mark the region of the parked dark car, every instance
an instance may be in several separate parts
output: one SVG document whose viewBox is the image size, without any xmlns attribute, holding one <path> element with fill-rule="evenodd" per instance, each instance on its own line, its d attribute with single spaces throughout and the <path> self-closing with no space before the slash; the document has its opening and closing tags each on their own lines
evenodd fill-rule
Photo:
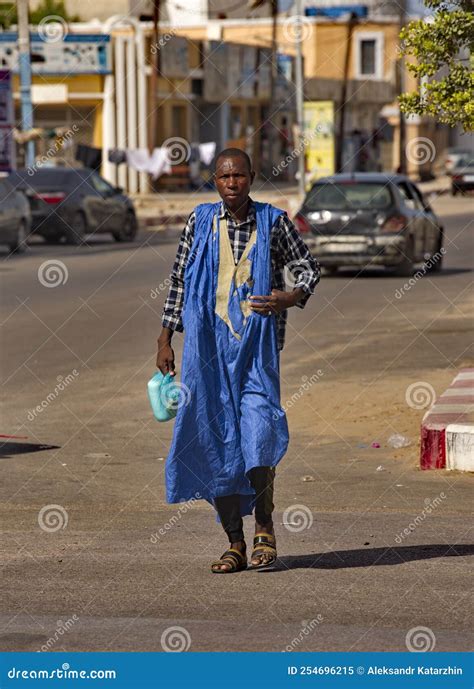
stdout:
<svg viewBox="0 0 474 689">
<path fill-rule="evenodd" d="M 8 178 L 4 177 L 0 179 L 0 244 L 9 246 L 10 250 L 19 253 L 23 252 L 26 248 L 26 240 L 31 228 L 31 214 L 28 200 L 25 195 L 20 191 L 15 189 Z"/>
<path fill-rule="evenodd" d="M 31 174 L 25 169 L 12 172 L 8 178 L 16 188 L 24 191 L 30 202 L 32 221 L 32 232 L 39 234 L 49 241 L 60 241 L 64 236 L 69 244 L 81 244 L 87 234 L 111 233 L 116 241 L 133 241 L 137 231 L 137 222 L 133 202 L 125 195 L 120 187 L 113 187 L 96 172 L 87 168 L 55 168 L 38 169 Z"/>
<path fill-rule="evenodd" d="M 296 224 L 305 241 L 317 257 L 320 264 L 332 272 L 343 266 L 360 266 L 373 265 L 391 267 L 397 275 L 406 276 L 411 275 L 416 262 L 427 260 L 427 269 L 433 272 L 440 271 L 442 263 L 443 228 L 433 211 L 416 186 L 406 176 L 375 173 L 338 174 L 318 180 L 308 193 L 295 219 Z M 436 259 L 432 261 L 428 259 L 436 255 Z"/>
<path fill-rule="evenodd" d="M 458 161 L 457 165 L 453 168 L 451 180 L 452 182 L 452 195 L 455 196 L 458 192 L 463 193 L 474 189 L 474 156 L 472 155 Z"/>
</svg>

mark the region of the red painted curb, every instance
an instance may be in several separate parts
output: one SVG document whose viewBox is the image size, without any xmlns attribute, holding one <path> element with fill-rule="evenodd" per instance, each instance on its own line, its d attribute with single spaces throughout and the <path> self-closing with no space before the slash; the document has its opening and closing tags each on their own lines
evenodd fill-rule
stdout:
<svg viewBox="0 0 474 689">
<path fill-rule="evenodd" d="M 440 424 L 421 425 L 421 441 L 420 464 L 422 470 L 446 468 L 446 449 L 445 426 Z"/>
<path fill-rule="evenodd" d="M 472 410 L 474 399 L 474 368 L 467 368 L 460 371 L 449 386 L 426 413 L 421 423 L 420 464 L 421 469 L 446 469 L 446 430 L 448 426 L 466 424 L 470 426 L 473 422 Z"/>
</svg>

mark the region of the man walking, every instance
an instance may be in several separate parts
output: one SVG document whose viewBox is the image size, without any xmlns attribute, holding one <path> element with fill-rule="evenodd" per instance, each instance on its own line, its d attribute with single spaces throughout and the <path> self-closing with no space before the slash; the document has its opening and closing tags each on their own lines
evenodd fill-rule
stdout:
<svg viewBox="0 0 474 689">
<path fill-rule="evenodd" d="M 248 195 L 255 175 L 250 159 L 243 150 L 231 148 L 221 152 L 216 159 L 215 183 L 222 202 L 201 204 L 191 214 L 181 237 L 162 318 L 162 331 L 158 339 L 157 366 L 163 374 L 175 372 L 174 354 L 171 344 L 173 332 L 185 329 L 181 381 L 189 391 L 186 402 L 178 408 L 171 447 L 166 464 L 167 502 L 174 503 L 198 497 L 205 499 L 214 506 L 231 545 L 211 567 L 213 573 L 232 573 L 248 567 L 242 517 L 255 511 L 255 534 L 251 562 L 253 568 L 268 567 L 276 561 L 277 553 L 272 518 L 275 468 L 287 450 L 288 432 L 286 416 L 280 404 L 279 351 L 283 348 L 287 309 L 295 305 L 303 308 L 320 278 L 319 266 L 285 213 L 269 204 L 254 202 Z M 291 292 L 284 291 L 284 268 L 286 264 L 296 276 L 296 284 Z"/>
</svg>

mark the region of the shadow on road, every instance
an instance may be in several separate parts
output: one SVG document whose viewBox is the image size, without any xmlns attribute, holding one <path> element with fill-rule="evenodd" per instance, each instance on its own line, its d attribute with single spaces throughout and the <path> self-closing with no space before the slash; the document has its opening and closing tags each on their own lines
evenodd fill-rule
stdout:
<svg viewBox="0 0 474 689">
<path fill-rule="evenodd" d="M 395 278 L 407 282 L 411 277 L 398 277 L 388 269 L 384 269 L 369 267 L 365 268 L 342 268 L 333 274 L 323 274 L 322 278 L 325 280 L 328 279 L 353 278 L 357 277 L 362 278 Z M 472 268 L 461 268 L 452 267 L 444 269 L 438 273 L 432 273 L 426 272 L 426 274 L 417 278 L 419 279 L 425 277 L 438 280 L 438 279 L 459 274 L 474 272 Z M 422 271 L 422 269 L 414 267 L 412 279 L 416 275 L 417 271 Z"/>
<path fill-rule="evenodd" d="M 53 449 L 59 449 L 61 446 L 35 443 L 26 443 L 5 441 L 0 443 L 0 458 L 6 459 L 18 455 Z"/>
<path fill-rule="evenodd" d="M 289 555 L 278 558 L 277 565 L 270 572 L 282 571 L 301 568 L 334 569 L 377 566 L 384 565 L 398 565 L 417 560 L 445 557 L 459 557 L 474 555 L 474 545 L 468 544 L 432 544 L 428 545 L 422 545 L 391 547 L 370 548 L 334 551 L 325 553 L 315 553 L 303 555 Z"/>
</svg>

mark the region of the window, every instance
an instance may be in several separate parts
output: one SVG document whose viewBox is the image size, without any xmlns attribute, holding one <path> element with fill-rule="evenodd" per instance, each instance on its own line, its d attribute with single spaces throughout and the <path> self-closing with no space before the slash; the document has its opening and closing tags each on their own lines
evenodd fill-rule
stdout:
<svg viewBox="0 0 474 689">
<path fill-rule="evenodd" d="M 414 193 L 411 187 L 406 183 L 402 182 L 397 184 L 398 189 L 401 196 L 404 202 L 405 206 L 414 210 L 420 210 L 420 201 L 416 198 Z"/>
<path fill-rule="evenodd" d="M 363 75 L 372 75 L 376 73 L 376 43 L 375 39 L 365 39 L 360 42 L 360 70 Z"/>
<path fill-rule="evenodd" d="M 360 32 L 355 35 L 355 78 L 360 79 L 383 79 L 383 33 L 372 33 Z"/>
<path fill-rule="evenodd" d="M 104 195 L 110 195 L 114 193 L 114 189 L 102 178 L 99 175 L 93 174 L 91 176 L 91 181 L 95 189 L 100 193 Z"/>
<path fill-rule="evenodd" d="M 355 183 L 325 183 L 316 184 L 309 193 L 304 203 L 305 209 L 310 211 L 317 210 L 350 211 L 359 209 L 376 210 L 382 210 L 387 208 L 393 203 L 389 188 L 386 184 L 372 183 Z"/>
</svg>

